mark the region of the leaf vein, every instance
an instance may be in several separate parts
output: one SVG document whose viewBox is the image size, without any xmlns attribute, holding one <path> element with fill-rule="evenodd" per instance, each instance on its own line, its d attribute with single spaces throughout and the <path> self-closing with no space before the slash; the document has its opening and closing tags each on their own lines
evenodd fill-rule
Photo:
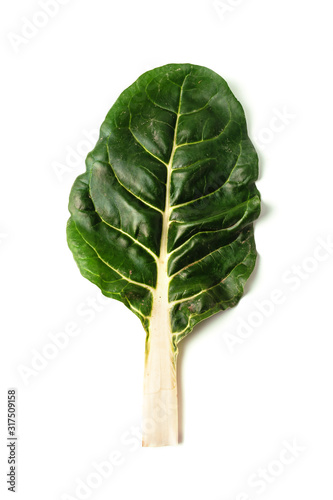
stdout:
<svg viewBox="0 0 333 500">
<path fill-rule="evenodd" d="M 152 291 L 154 289 L 151 286 L 131 279 L 125 276 L 118 270 L 113 267 L 106 261 L 102 258 L 94 246 L 86 240 L 76 225 L 76 228 L 78 232 L 87 245 L 94 250 L 94 251 L 100 260 L 108 267 L 115 272 L 123 279 L 130 283 L 137 285 Z"/>
</svg>

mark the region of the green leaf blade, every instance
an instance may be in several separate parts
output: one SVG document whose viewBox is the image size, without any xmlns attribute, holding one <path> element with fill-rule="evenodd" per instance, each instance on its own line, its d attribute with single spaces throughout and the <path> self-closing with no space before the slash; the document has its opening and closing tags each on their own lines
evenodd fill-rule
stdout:
<svg viewBox="0 0 333 500">
<path fill-rule="evenodd" d="M 104 294 L 122 301 L 139 316 L 148 333 L 158 297 L 163 296 L 170 323 L 170 332 L 176 345 L 197 323 L 220 311 L 237 304 L 243 293 L 244 286 L 255 265 L 256 251 L 253 233 L 253 223 L 260 214 L 260 195 L 254 183 L 258 176 L 258 157 L 248 136 L 243 109 L 222 78 L 209 69 L 189 64 L 171 64 L 145 73 L 136 82 L 123 92 L 109 112 L 101 128 L 99 141 L 86 160 L 87 171 L 74 184 L 70 199 L 71 217 L 68 232 L 68 241 L 82 274 L 100 287 Z M 162 285 L 166 290 L 166 294 L 160 292 Z"/>
</svg>

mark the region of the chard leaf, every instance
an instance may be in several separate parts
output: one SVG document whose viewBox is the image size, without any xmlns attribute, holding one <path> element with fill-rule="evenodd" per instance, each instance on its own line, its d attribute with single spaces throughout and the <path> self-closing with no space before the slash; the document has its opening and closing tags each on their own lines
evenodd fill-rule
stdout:
<svg viewBox="0 0 333 500">
<path fill-rule="evenodd" d="M 258 174 L 258 157 L 248 136 L 243 109 L 222 78 L 210 69 L 189 64 L 171 64 L 147 72 L 122 93 L 107 115 L 100 129 L 100 138 L 86 161 L 86 172 L 77 178 L 71 191 L 69 207 L 71 215 L 67 226 L 68 243 L 83 276 L 98 286 L 104 295 L 121 301 L 139 317 L 146 332 L 146 359 L 144 415 L 152 415 L 157 407 L 168 408 L 166 417 L 156 431 L 144 437 L 144 445 L 176 444 L 177 440 L 177 403 L 176 369 L 177 345 L 199 322 L 220 311 L 236 305 L 242 296 L 245 283 L 253 270 L 257 258 L 252 226 L 260 211 L 260 196 L 255 184 Z"/>
</svg>

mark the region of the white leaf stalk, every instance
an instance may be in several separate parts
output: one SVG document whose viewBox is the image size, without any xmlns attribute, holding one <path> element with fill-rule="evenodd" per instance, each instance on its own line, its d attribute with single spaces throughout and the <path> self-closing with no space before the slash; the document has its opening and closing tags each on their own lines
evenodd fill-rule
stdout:
<svg viewBox="0 0 333 500">
<path fill-rule="evenodd" d="M 168 296 L 169 283 L 170 279 L 168 275 L 168 257 L 167 244 L 171 210 L 170 201 L 170 190 L 172 167 L 174 156 L 177 146 L 176 141 L 183 87 L 186 80 L 186 76 L 181 89 L 174 134 L 173 146 L 169 162 L 167 166 L 167 174 L 165 208 L 163 214 L 161 242 L 157 270 L 157 284 L 153 294 L 153 305 L 146 345 L 146 351 L 144 381 L 143 416 L 143 438 L 142 443 L 144 447 L 174 445 L 178 444 L 178 408 L 176 363 L 177 359 L 177 351 L 173 343 L 170 318 L 170 306 Z"/>
</svg>

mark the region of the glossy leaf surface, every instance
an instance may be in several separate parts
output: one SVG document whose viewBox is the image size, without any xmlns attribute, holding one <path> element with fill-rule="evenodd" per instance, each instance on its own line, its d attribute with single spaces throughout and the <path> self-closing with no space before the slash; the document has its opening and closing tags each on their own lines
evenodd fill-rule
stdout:
<svg viewBox="0 0 333 500">
<path fill-rule="evenodd" d="M 71 191 L 69 208 L 71 215 L 68 224 L 68 243 L 83 276 L 97 285 L 106 296 L 120 300 L 139 317 L 148 334 L 156 300 L 162 302 L 170 320 L 170 334 L 174 345 L 192 330 L 195 324 L 216 313 L 237 304 L 243 293 L 243 288 L 255 265 L 256 255 L 252 223 L 260 213 L 260 197 L 255 184 L 258 173 L 257 155 L 248 137 L 243 109 L 221 77 L 207 68 L 188 64 L 171 64 L 147 72 L 122 93 L 109 112 L 101 128 L 99 142 L 86 159 L 86 172 L 78 177 Z"/>
</svg>

